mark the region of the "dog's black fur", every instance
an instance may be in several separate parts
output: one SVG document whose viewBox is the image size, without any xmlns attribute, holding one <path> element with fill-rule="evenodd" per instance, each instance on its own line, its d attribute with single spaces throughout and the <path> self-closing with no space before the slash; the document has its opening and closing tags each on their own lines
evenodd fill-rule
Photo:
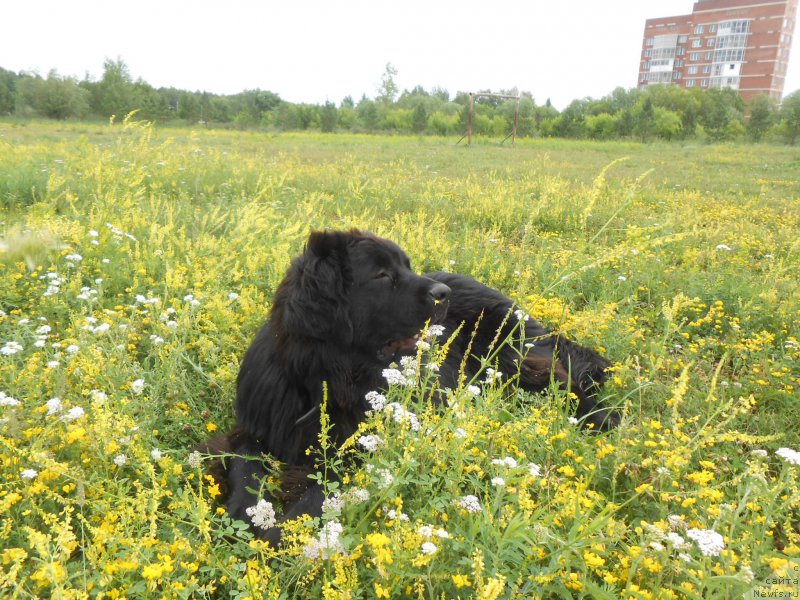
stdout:
<svg viewBox="0 0 800 600">
<path fill-rule="evenodd" d="M 236 453 L 217 474 L 228 485 L 228 511 L 232 517 L 249 521 L 245 511 L 266 494 L 259 489 L 268 472 L 260 457 L 267 454 L 290 466 L 293 473 L 308 473 L 319 456 L 306 450 L 317 446 L 320 429 L 320 410 L 326 385 L 331 444 L 338 447 L 355 432 L 369 407 L 365 394 L 386 387 L 381 371 L 402 354 L 415 353 L 416 335 L 427 322 L 445 326 L 445 338 L 461 326 L 444 364 L 440 366 L 441 387 L 455 388 L 465 352 L 471 350 L 466 362 L 467 378 L 479 372 L 479 357 L 491 351 L 499 328 L 504 328 L 499 337 L 502 341 L 516 324 L 512 302 L 500 293 L 469 278 L 448 273 L 415 274 L 404 251 L 394 243 L 365 232 L 312 232 L 303 253 L 293 260 L 276 294 L 270 316 L 245 354 L 238 376 L 236 406 L 237 429 L 226 437 L 211 441 L 205 448 L 213 453 Z M 519 372 L 519 386 L 529 391 L 542 391 L 554 380 L 573 391 L 579 398 L 577 415 L 600 430 L 616 425 L 617 417 L 598 407 L 593 395 L 604 380 L 609 362 L 593 351 L 551 334 L 531 319 L 524 324 L 525 341 L 532 344 L 522 362 L 512 348 L 502 347 L 496 357 L 498 369 L 511 376 Z M 300 496 L 285 507 L 283 519 L 322 514 L 323 488 L 311 483 Z M 280 531 L 278 527 L 257 533 L 274 544 L 280 540 Z M 296 481 L 285 485 L 305 487 Z"/>
</svg>

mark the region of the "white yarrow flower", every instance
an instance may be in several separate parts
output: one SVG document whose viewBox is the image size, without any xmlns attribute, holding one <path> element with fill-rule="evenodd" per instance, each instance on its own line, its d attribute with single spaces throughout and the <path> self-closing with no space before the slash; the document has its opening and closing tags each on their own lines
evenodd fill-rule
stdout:
<svg viewBox="0 0 800 600">
<path fill-rule="evenodd" d="M 431 542 L 424 542 L 421 547 L 421 550 L 424 555 L 430 555 L 434 554 L 437 550 L 437 546 Z"/>
<path fill-rule="evenodd" d="M 15 341 L 9 341 L 4 344 L 0 349 L 0 354 L 8 356 L 16 354 L 23 350 L 23 346 Z"/>
<path fill-rule="evenodd" d="M 473 495 L 466 495 L 460 499 L 458 503 L 459 507 L 465 510 L 470 513 L 476 513 L 481 511 L 481 506 L 479 501 L 477 497 Z"/>
<path fill-rule="evenodd" d="M 441 325 L 432 325 L 428 327 L 427 334 L 427 339 L 432 339 L 441 336 L 444 332 L 444 327 Z"/>
<path fill-rule="evenodd" d="M 257 504 L 246 509 L 246 513 L 251 519 L 252 524 L 256 527 L 263 529 L 268 529 L 274 526 L 276 522 L 275 512 L 272 504 L 261 498 Z"/>
<path fill-rule="evenodd" d="M 120 467 L 124 466 L 127 462 L 127 456 L 124 454 L 118 454 L 113 460 L 114 464 L 115 464 Z"/>
<path fill-rule="evenodd" d="M 370 391 L 364 396 L 369 403 L 373 410 L 377 411 L 381 410 L 385 407 L 387 398 L 385 396 L 375 391 Z"/>
<path fill-rule="evenodd" d="M 374 452 L 385 442 L 377 435 L 371 434 L 359 437 L 358 443 L 368 451 L 370 452 Z"/>
<path fill-rule="evenodd" d="M 516 468 L 518 465 L 517 461 L 512 457 L 509 456 L 502 459 L 492 459 L 492 465 L 503 466 L 510 469 Z"/>
<path fill-rule="evenodd" d="M 712 530 L 700 529 L 690 529 L 686 532 L 686 536 L 696 542 L 702 554 L 706 556 L 718 556 L 725 547 L 724 540 L 720 534 Z"/>
<path fill-rule="evenodd" d="M 57 397 L 51 399 L 47 401 L 45 405 L 47 408 L 47 415 L 53 415 L 58 413 L 62 411 L 63 409 L 62 401 Z"/>
<path fill-rule="evenodd" d="M 0 406 L 18 406 L 20 403 L 20 401 L 12 397 L 7 395 L 3 392 L 0 392 Z"/>
<path fill-rule="evenodd" d="M 793 450 L 789 448 L 780 448 L 774 453 L 778 456 L 790 464 L 800 466 L 800 452 Z"/>
<path fill-rule="evenodd" d="M 81 407 L 72 407 L 67 413 L 64 417 L 65 420 L 75 420 L 80 418 L 84 416 L 86 411 Z"/>
<path fill-rule="evenodd" d="M 143 379 L 137 379 L 132 382 L 130 387 L 131 391 L 135 394 L 141 394 L 144 389 L 145 383 Z"/>
<path fill-rule="evenodd" d="M 195 469 L 199 468 L 203 459 L 199 451 L 193 451 L 188 455 L 187 459 L 187 463 L 190 468 Z"/>
<path fill-rule="evenodd" d="M 413 382 L 409 382 L 409 381 L 399 370 L 395 369 L 384 369 L 382 372 L 383 377 L 386 379 L 389 385 L 399 385 L 406 386 L 413 385 Z"/>
<path fill-rule="evenodd" d="M 304 549 L 304 555 L 310 559 L 326 559 L 335 553 L 345 551 L 339 539 L 339 537 L 343 531 L 342 525 L 337 520 L 331 520 L 326 523 L 320 531 L 316 539 L 313 539 Z"/>
<path fill-rule="evenodd" d="M 33 479 L 38 476 L 38 472 L 36 470 L 32 469 L 28 468 L 30 469 L 25 469 L 20 472 L 20 477 L 24 479 Z"/>
</svg>

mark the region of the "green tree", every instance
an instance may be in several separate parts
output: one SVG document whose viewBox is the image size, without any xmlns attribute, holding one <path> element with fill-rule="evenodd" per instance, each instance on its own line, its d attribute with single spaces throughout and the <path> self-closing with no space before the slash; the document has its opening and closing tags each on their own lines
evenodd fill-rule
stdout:
<svg viewBox="0 0 800 600">
<path fill-rule="evenodd" d="M 737 91 L 729 88 L 712 88 L 705 91 L 700 97 L 702 104 L 700 116 L 700 121 L 711 139 L 716 141 L 730 139 L 730 135 L 741 130 L 737 127 L 729 127 L 729 123 L 733 120 L 737 120 L 741 124 L 744 119 L 744 111 L 745 105 Z"/>
<path fill-rule="evenodd" d="M 320 127 L 322 132 L 332 132 L 335 130 L 338 120 L 338 111 L 334 103 L 327 101 L 320 111 Z"/>
<path fill-rule="evenodd" d="M 0 68 L 0 115 L 9 114 L 14 110 L 14 99 L 16 88 L 16 81 L 18 77 L 16 74 L 10 71 Z"/>
<path fill-rule="evenodd" d="M 749 136 L 752 140 L 757 142 L 761 140 L 774 123 L 777 115 L 777 108 L 774 101 L 770 97 L 765 94 L 759 94 L 752 99 L 750 106 L 749 119 L 747 123 L 747 131 Z"/>
<path fill-rule="evenodd" d="M 639 138 L 643 142 L 648 141 L 653 135 L 655 128 L 655 109 L 651 98 L 648 94 L 638 101 L 632 112 L 634 125 L 633 131 Z"/>
<path fill-rule="evenodd" d="M 133 84 L 129 69 L 119 57 L 117 60 L 106 59 L 102 78 L 94 87 L 94 95 L 92 105 L 93 110 L 100 115 L 107 117 L 114 115 L 120 120 L 135 108 L 133 101 Z"/>
<path fill-rule="evenodd" d="M 667 140 L 671 140 L 679 136 L 683 127 L 680 115 L 676 112 L 662 107 L 656 107 L 654 113 L 654 133 L 659 137 Z"/>
<path fill-rule="evenodd" d="M 357 108 L 357 112 L 360 123 L 366 130 L 371 131 L 376 130 L 380 116 L 376 103 L 374 101 L 367 99 L 365 95 L 358 104 Z"/>
<path fill-rule="evenodd" d="M 384 72 L 381 77 L 381 82 L 378 91 L 378 100 L 385 104 L 391 104 L 394 100 L 398 93 L 399 89 L 394 79 L 398 73 L 397 69 L 389 62 L 385 66 Z"/>
<path fill-rule="evenodd" d="M 415 133 L 423 133 L 427 127 L 428 117 L 428 113 L 423 102 L 418 102 L 413 110 L 412 117 L 412 128 Z"/>
<path fill-rule="evenodd" d="M 796 91 L 788 96 L 783 101 L 780 112 L 781 126 L 786 140 L 789 144 L 794 145 L 800 136 L 800 91 Z"/>
<path fill-rule="evenodd" d="M 616 136 L 618 120 L 615 116 L 608 113 L 599 113 L 601 114 L 587 116 L 586 121 L 586 128 L 588 136 L 593 139 L 604 140 L 610 139 Z"/>
</svg>

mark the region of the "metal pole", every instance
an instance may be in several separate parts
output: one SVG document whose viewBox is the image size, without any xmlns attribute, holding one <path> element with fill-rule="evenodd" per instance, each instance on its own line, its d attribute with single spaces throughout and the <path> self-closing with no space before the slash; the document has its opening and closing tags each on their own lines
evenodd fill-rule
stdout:
<svg viewBox="0 0 800 600">
<path fill-rule="evenodd" d="M 513 128 L 512 131 L 512 146 L 515 146 L 515 141 L 517 130 L 519 116 L 520 104 L 520 99 L 518 96 L 515 109 Z"/>
<path fill-rule="evenodd" d="M 472 135 L 473 114 L 474 106 L 474 94 L 470 93 L 470 99 L 469 108 L 467 129 L 468 145 L 471 145 Z"/>
</svg>

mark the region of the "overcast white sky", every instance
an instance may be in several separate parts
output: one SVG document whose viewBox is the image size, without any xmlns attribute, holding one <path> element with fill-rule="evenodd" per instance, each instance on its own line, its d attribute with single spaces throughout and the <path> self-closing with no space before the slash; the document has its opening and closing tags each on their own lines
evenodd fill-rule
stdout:
<svg viewBox="0 0 800 600">
<path fill-rule="evenodd" d="M 134 76 L 154 85 L 227 94 L 257 88 L 273 91 L 291 102 L 340 102 L 343 97 L 374 97 L 387 61 L 398 69 L 396 80 L 401 89 L 421 85 L 428 90 L 437 85 L 452 92 L 516 87 L 532 92 L 538 104 L 549 98 L 561 110 L 573 99 L 589 96 L 599 98 L 618 86 L 635 87 L 645 18 L 691 13 L 694 0 L 435 0 L 369 1 L 347 0 L 285 0 L 281 2 L 244 0 L 140 0 L 133 2 L 74 0 L 0 0 L 0 67 L 16 71 L 27 70 L 46 75 L 51 68 L 63 75 L 100 77 L 104 58 L 122 58 Z M 785 94 L 800 89 L 800 50 L 793 48 Z"/>
</svg>

